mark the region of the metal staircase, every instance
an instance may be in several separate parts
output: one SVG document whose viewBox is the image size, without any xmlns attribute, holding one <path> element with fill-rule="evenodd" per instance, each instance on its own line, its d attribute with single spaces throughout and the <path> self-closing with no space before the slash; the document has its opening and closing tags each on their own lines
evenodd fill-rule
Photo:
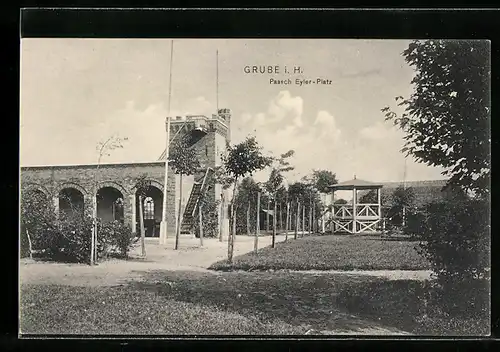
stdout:
<svg viewBox="0 0 500 352">
<path fill-rule="evenodd" d="M 214 171 L 212 168 L 208 168 L 205 173 L 203 178 L 199 181 L 195 181 L 192 188 L 188 201 L 184 210 L 181 226 L 181 233 L 192 233 L 195 220 L 195 216 L 197 212 L 199 206 L 199 202 L 202 198 L 206 192 L 210 184 L 211 179 L 214 175 Z"/>
</svg>

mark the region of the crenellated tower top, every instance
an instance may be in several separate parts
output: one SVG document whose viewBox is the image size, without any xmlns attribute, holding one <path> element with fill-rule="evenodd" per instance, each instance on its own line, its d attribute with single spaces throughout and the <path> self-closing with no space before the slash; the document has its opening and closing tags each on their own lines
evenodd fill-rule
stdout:
<svg viewBox="0 0 500 352">
<path fill-rule="evenodd" d="M 229 142 L 231 134 L 230 126 L 231 122 L 231 113 L 230 109 L 224 108 L 218 110 L 218 114 L 214 114 L 210 117 L 203 115 L 191 115 L 171 117 L 170 120 L 170 142 L 185 133 L 202 134 L 207 136 L 203 137 L 207 142 L 214 139 L 218 141 L 217 143 L 205 143 L 207 144 L 206 148 L 215 148 L 214 154 L 218 154 L 226 146 L 221 144 L 220 140 L 221 136 L 225 142 Z M 164 160 L 165 156 L 165 150 L 160 156 L 159 160 Z M 218 134 L 218 138 L 214 137 Z"/>
</svg>

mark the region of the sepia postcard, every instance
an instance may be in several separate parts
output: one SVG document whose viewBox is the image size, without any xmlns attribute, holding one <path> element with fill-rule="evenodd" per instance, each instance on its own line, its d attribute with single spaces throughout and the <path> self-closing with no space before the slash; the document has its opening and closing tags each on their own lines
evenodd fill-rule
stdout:
<svg viewBox="0 0 500 352">
<path fill-rule="evenodd" d="M 479 40 L 245 39 L 22 38 L 20 74 L 20 131 L 19 336 L 221 336 L 490 336 L 490 275 L 490 41 Z"/>
</svg>

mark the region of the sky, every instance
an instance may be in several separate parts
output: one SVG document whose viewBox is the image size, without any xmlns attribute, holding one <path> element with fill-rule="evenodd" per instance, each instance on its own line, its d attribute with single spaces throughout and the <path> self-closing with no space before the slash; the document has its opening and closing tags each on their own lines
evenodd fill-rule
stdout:
<svg viewBox="0 0 500 352">
<path fill-rule="evenodd" d="M 165 147 L 165 117 L 192 114 L 212 115 L 218 107 L 232 109 L 231 142 L 236 143 L 253 134 L 266 153 L 277 155 L 292 149 L 296 152 L 290 161 L 296 168 L 286 176 L 292 181 L 311 173 L 313 169 L 327 169 L 335 172 L 340 181 L 356 178 L 375 182 L 400 181 L 405 175 L 405 157 L 400 151 L 404 142 L 403 133 L 385 120 L 381 109 L 387 105 L 394 106 L 396 96 L 407 96 L 413 91 L 410 83 L 414 73 L 400 55 L 409 43 L 403 40 L 259 39 L 175 39 L 172 66 L 170 62 L 171 39 L 38 39 L 28 38 L 21 41 L 21 81 L 20 158 L 21 166 L 85 164 L 98 162 L 97 144 L 112 136 L 127 137 L 124 148 L 112 151 L 102 162 L 144 162 L 157 160 Z M 406 161 L 406 180 L 443 179 L 442 169 L 416 163 L 410 156 Z M 245 66 L 279 66 L 279 74 L 245 73 Z M 295 85 L 295 79 L 327 79 L 330 84 Z M 292 84 L 270 84 L 270 78 L 280 80 L 291 79 Z M 172 72 L 171 98 L 169 115 L 169 68 Z M 217 94 L 216 51 L 218 51 L 218 100 Z M 289 72 L 300 66 L 301 73 Z M 262 179 L 267 176 L 262 172 L 256 177 Z"/>
</svg>

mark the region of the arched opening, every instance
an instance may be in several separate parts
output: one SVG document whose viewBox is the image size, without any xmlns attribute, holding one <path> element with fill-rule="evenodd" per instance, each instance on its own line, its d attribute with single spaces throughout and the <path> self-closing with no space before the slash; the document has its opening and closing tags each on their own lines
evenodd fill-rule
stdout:
<svg viewBox="0 0 500 352">
<path fill-rule="evenodd" d="M 163 202 L 163 192 L 155 186 L 151 186 L 145 190 L 139 189 L 136 193 L 136 222 L 137 226 L 136 230 L 139 235 L 140 231 L 140 196 L 142 196 L 142 206 L 145 231 L 145 237 L 159 237 L 160 231 L 160 225 L 162 216 Z"/>
<path fill-rule="evenodd" d="M 83 215 L 84 211 L 84 195 L 78 190 L 74 188 L 64 188 L 59 193 L 59 214 L 67 216 L 79 215 Z"/>
<path fill-rule="evenodd" d="M 124 221 L 124 197 L 122 193 L 117 189 L 113 187 L 104 187 L 99 189 L 97 193 L 97 216 L 101 221 L 106 222 L 119 221 L 123 223 Z"/>
</svg>

